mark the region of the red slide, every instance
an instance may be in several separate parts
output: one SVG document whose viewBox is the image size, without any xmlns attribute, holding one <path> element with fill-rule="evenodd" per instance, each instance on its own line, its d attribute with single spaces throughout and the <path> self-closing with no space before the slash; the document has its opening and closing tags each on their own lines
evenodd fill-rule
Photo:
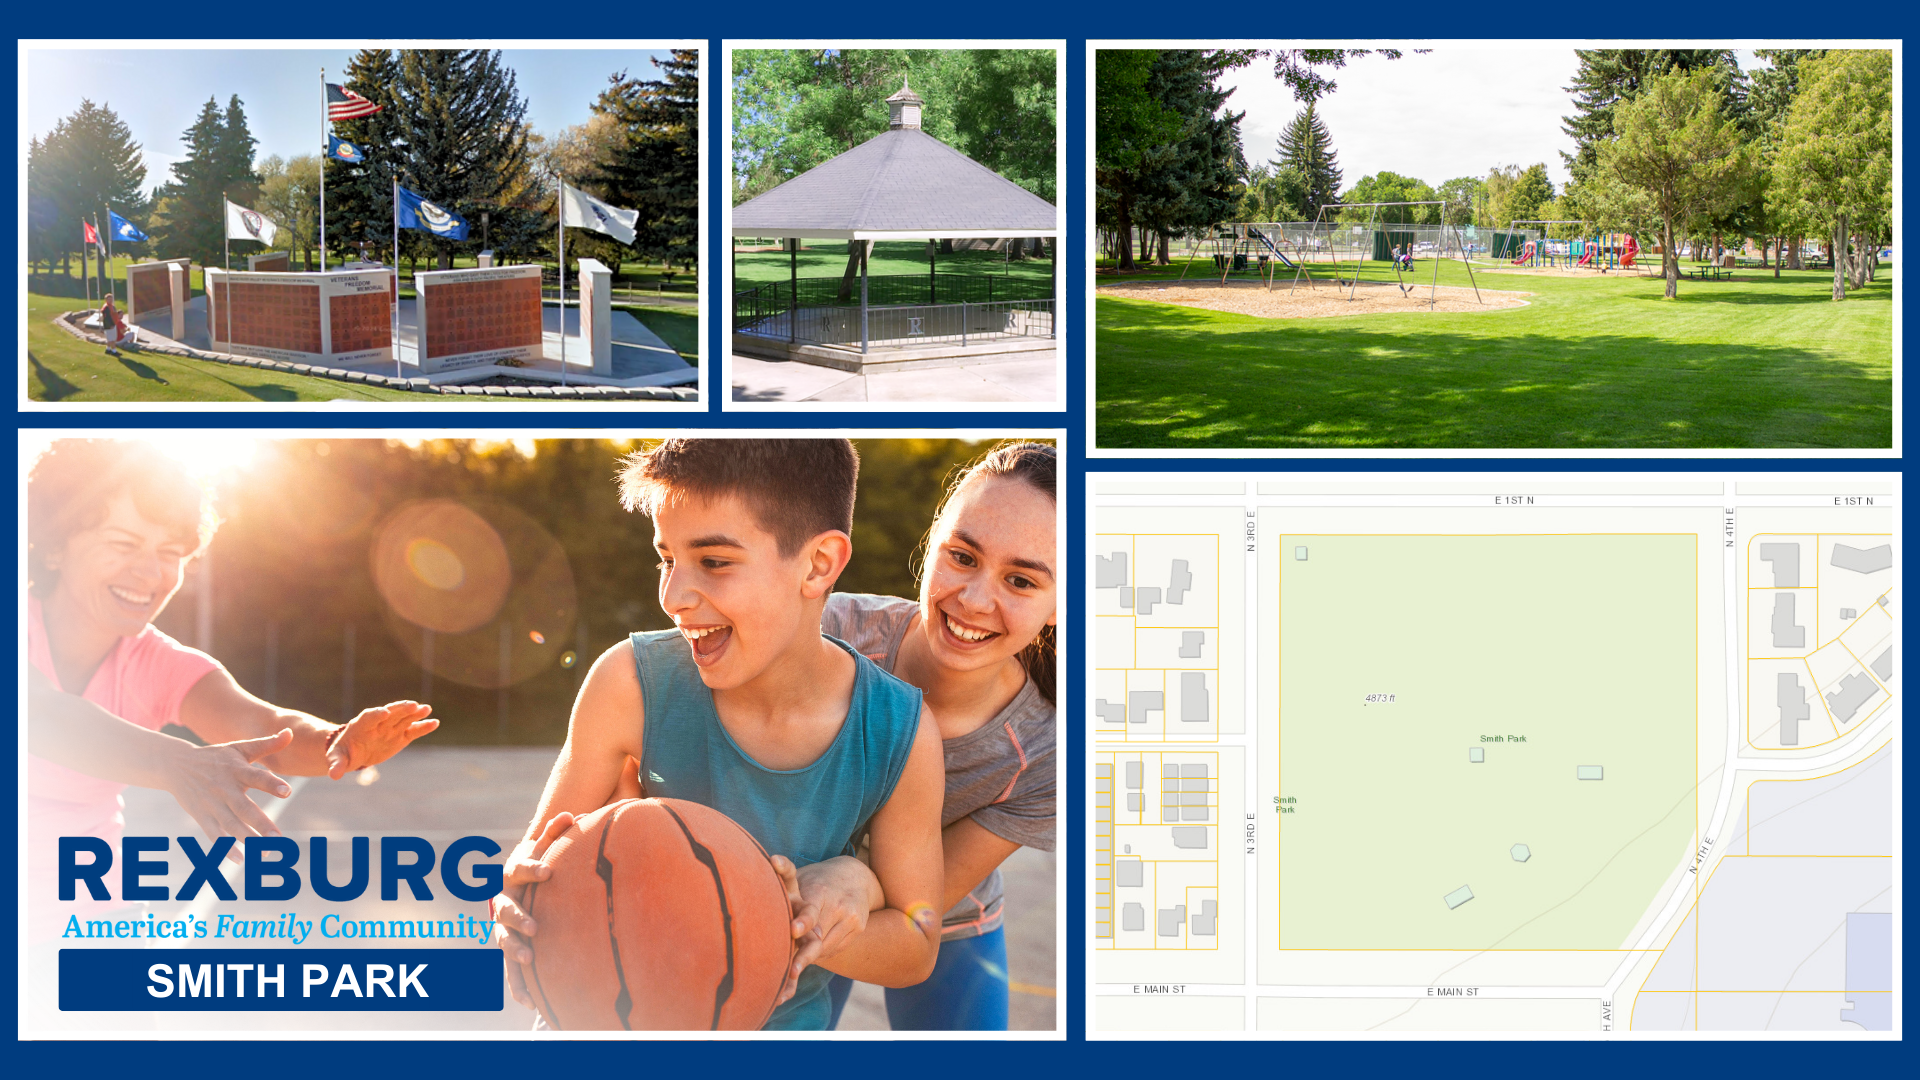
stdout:
<svg viewBox="0 0 1920 1080">
<path fill-rule="evenodd" d="M 1533 258 L 1535 245 L 1533 241 L 1530 240 L 1525 243 L 1521 252 L 1511 261 L 1517 265 L 1528 261 Z"/>
<path fill-rule="evenodd" d="M 1620 263 L 1622 268 L 1631 268 L 1639 250 L 1636 239 L 1630 235 L 1626 241 L 1625 250 Z"/>
<path fill-rule="evenodd" d="M 1590 243 L 1586 245 L 1585 251 L 1576 264 L 1578 266 L 1586 266 L 1590 264 L 1593 259 L 1595 254 L 1598 249 L 1598 245 Z"/>
</svg>

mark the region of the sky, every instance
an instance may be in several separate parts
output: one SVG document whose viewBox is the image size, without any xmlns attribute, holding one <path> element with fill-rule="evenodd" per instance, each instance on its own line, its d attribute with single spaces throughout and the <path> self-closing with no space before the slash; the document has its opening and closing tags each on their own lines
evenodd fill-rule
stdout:
<svg viewBox="0 0 1920 1080">
<path fill-rule="evenodd" d="M 1573 151 L 1573 141 L 1561 131 L 1561 118 L 1573 112 L 1570 85 L 1579 63 L 1572 48 L 1442 48 L 1426 54 L 1405 53 L 1396 61 L 1375 55 L 1350 60 L 1345 68 L 1330 72 L 1339 86 L 1316 106 L 1329 131 L 1345 186 L 1385 169 L 1437 186 L 1454 177 L 1484 176 L 1497 166 L 1545 163 L 1557 191 L 1569 178 L 1560 153 Z M 1258 62 L 1224 76 L 1222 85 L 1236 90 L 1226 103 L 1229 109 L 1246 113 L 1241 125 L 1245 153 L 1250 165 L 1272 159 L 1279 133 L 1303 106 L 1272 73 L 1272 61 Z M 1750 52 L 1736 52 L 1741 69 L 1750 70 L 1757 62 Z"/>
<path fill-rule="evenodd" d="M 31 136 L 42 136 L 77 109 L 83 97 L 111 107 L 129 127 L 144 151 L 148 190 L 172 179 L 171 166 L 185 155 L 181 138 L 211 95 L 223 111 L 231 94 L 241 96 L 251 133 L 257 138 L 256 163 L 275 153 L 285 158 L 322 150 L 320 69 L 325 68 L 328 81 L 339 82 L 355 48 L 271 49 L 134 49 L 30 50 L 27 54 L 26 125 Z M 649 57 L 668 58 L 666 50 L 505 49 L 502 60 L 515 72 L 520 95 L 528 102 L 527 120 L 537 132 L 549 133 L 586 121 L 609 76 L 625 68 L 632 77 L 660 78 Z"/>
</svg>

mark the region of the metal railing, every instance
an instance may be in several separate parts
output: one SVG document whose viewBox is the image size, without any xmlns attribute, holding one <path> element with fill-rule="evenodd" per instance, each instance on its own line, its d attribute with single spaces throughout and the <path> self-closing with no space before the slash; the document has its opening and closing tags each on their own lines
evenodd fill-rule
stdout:
<svg viewBox="0 0 1920 1080">
<path fill-rule="evenodd" d="M 945 344 L 972 345 L 1005 338 L 1050 338 L 1054 337 L 1053 299 L 1039 299 L 868 306 L 863 337 L 869 348 L 913 348 Z M 736 304 L 735 332 L 807 344 L 858 347 L 863 343 L 862 313 L 858 306 L 808 306 L 744 316 Z"/>
<path fill-rule="evenodd" d="M 870 276 L 867 282 L 868 307 L 917 304 L 927 305 L 1051 299 L 1053 286 L 1048 280 L 1000 275 L 938 273 Z M 843 299 L 841 277 L 799 278 L 797 290 L 786 280 L 734 291 L 735 327 L 798 307 L 860 306 L 860 284 L 857 278 L 847 283 Z"/>
</svg>

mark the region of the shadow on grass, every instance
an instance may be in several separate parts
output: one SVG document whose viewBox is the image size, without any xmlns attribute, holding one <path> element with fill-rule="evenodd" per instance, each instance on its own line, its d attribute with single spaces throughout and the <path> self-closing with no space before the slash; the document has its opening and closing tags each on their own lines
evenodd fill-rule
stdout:
<svg viewBox="0 0 1920 1080">
<path fill-rule="evenodd" d="M 1117 304 L 1099 315 L 1096 373 L 1097 445 L 1116 448 L 1503 447 L 1887 447 L 1891 438 L 1891 383 L 1861 364 L 1807 349 L 1739 344 L 1680 343 L 1642 335 L 1614 334 L 1573 339 L 1535 334 L 1492 336 L 1435 329 L 1414 332 L 1289 325 L 1276 329 L 1264 320 L 1223 318 L 1213 312 Z"/>
<path fill-rule="evenodd" d="M 90 306 L 102 302 L 87 297 L 88 284 L 79 276 L 69 276 L 56 273 L 30 275 L 27 282 L 27 290 L 30 294 L 83 300 Z M 97 290 L 100 286 L 96 280 L 92 287 Z"/>
<path fill-rule="evenodd" d="M 1672 303 L 1721 303 L 1762 306 L 1835 304 L 1829 294 L 1805 291 L 1804 283 L 1794 283 L 1801 291 L 1791 293 L 1750 288 L 1756 285 L 1773 285 L 1770 282 L 1736 280 L 1727 282 L 1683 283 Z M 1844 302 L 1891 302 L 1891 288 L 1870 286 L 1858 291 L 1849 291 Z M 1728 290 L 1717 294 L 1715 290 Z M 1790 283 L 1782 282 L 1782 288 Z"/>
<path fill-rule="evenodd" d="M 260 401 L 277 402 L 289 402 L 301 400 L 297 392 L 287 387 L 267 384 L 242 384 L 224 380 L 236 389 Z"/>
<path fill-rule="evenodd" d="M 156 382 L 162 385 L 171 385 L 167 379 L 159 375 L 155 368 L 122 354 L 116 357 L 122 366 L 142 379 Z"/>
<path fill-rule="evenodd" d="M 66 380 L 42 363 L 39 358 L 30 351 L 28 355 L 32 373 L 39 383 L 39 392 L 31 395 L 39 400 L 56 401 L 64 400 L 78 393 L 80 388 L 76 385 Z"/>
</svg>

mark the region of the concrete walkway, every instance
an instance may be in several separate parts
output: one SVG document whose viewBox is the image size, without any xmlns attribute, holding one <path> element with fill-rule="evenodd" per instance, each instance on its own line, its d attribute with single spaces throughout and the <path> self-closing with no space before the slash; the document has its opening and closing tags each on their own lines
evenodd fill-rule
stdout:
<svg viewBox="0 0 1920 1080">
<path fill-rule="evenodd" d="M 1050 351 L 1017 353 L 1004 360 L 986 359 L 963 365 L 863 376 L 799 361 L 770 361 L 736 355 L 731 357 L 732 399 L 737 402 L 929 402 L 964 403 L 1025 402 L 1058 403 L 1060 391 L 1056 368 L 1058 352 Z"/>
</svg>

